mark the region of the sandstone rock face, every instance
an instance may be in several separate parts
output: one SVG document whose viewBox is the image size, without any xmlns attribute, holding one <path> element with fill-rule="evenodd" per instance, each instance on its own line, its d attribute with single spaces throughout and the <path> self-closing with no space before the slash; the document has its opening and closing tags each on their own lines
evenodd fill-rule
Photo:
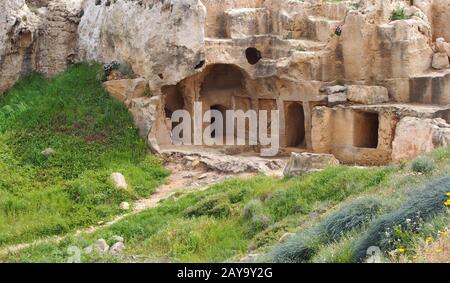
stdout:
<svg viewBox="0 0 450 283">
<path fill-rule="evenodd" d="M 405 4 L 398 1 L 377 1 L 372 5 L 367 1 L 363 7 L 355 11 L 350 11 L 346 18 L 340 42 L 342 50 L 344 75 L 345 79 L 369 85 L 374 84 L 387 87 L 391 98 L 400 102 L 409 102 L 411 94 L 410 81 L 416 77 L 429 72 L 433 52 L 430 46 L 432 30 L 427 14 L 431 16 L 429 2 L 416 1 L 420 9 L 410 6 L 405 6 L 405 12 L 408 19 L 403 20 L 391 21 L 390 17 L 393 10 L 399 6 Z"/>
<path fill-rule="evenodd" d="M 300 176 L 306 173 L 315 171 L 323 169 L 327 167 L 332 166 L 339 165 L 339 161 L 331 154 L 320 154 L 304 153 L 298 154 L 293 152 L 289 161 L 284 170 L 284 176 L 289 177 L 296 176 Z"/>
<path fill-rule="evenodd" d="M 205 9 L 199 0 L 147 1 L 136 1 L 118 0 L 107 5 L 105 0 L 100 5 L 96 5 L 95 1 L 86 1 L 84 8 L 84 14 L 78 27 L 79 39 L 79 55 L 81 59 L 108 62 L 115 60 L 125 61 L 132 65 L 134 72 L 147 79 L 152 93 L 158 94 L 162 86 L 173 84 L 190 75 L 195 73 L 195 69 L 204 59 L 204 41 Z"/>
<path fill-rule="evenodd" d="M 40 33 L 36 43 L 36 70 L 45 74 L 52 76 L 64 71 L 67 66 L 75 62 L 78 54 L 78 37 L 77 33 L 78 25 L 83 14 L 82 6 L 83 0 L 54 0 L 47 2 L 44 9 L 45 13 L 39 15 L 42 20 L 40 28 Z"/>
<path fill-rule="evenodd" d="M 409 160 L 414 158 L 421 154 L 428 152 L 438 147 L 446 146 L 450 146 L 450 125 L 446 123 L 444 119 L 423 119 L 412 117 L 404 117 L 397 125 L 395 138 L 393 142 L 393 149 L 392 156 L 394 162 L 400 162 Z"/>
<path fill-rule="evenodd" d="M 433 57 L 432 66 L 435 69 L 439 70 L 446 69 L 450 68 L 450 64 L 448 55 L 446 54 L 448 53 L 441 52 L 439 53 L 435 53 Z"/>
<path fill-rule="evenodd" d="M 379 86 L 350 85 L 347 91 L 348 100 L 357 103 L 370 105 L 371 104 L 379 104 L 384 103 L 389 101 L 388 91 L 385 87 Z"/>
<path fill-rule="evenodd" d="M 34 51 L 34 47 L 33 43 L 37 36 L 37 32 L 42 20 L 29 9 L 24 0 L 13 0 L 11 1 L 1 1 L 0 6 L 0 94 L 12 86 L 19 77 L 33 70 L 35 65 L 33 55 Z"/>
<path fill-rule="evenodd" d="M 348 98 L 346 93 L 345 92 L 343 93 L 336 93 L 329 95 L 328 96 L 328 106 L 332 106 L 331 107 L 341 104 L 345 104 L 347 102 Z"/>
<path fill-rule="evenodd" d="M 443 37 L 448 42 L 450 42 L 450 31 L 448 27 L 449 22 L 450 18 L 450 0 L 440 0 L 436 1 L 432 1 L 432 10 L 433 15 L 432 22 L 434 30 L 434 37 Z"/>
<path fill-rule="evenodd" d="M 141 97 L 145 95 L 147 81 L 141 77 L 136 79 L 127 79 L 107 81 L 103 83 L 103 85 L 107 91 L 111 96 L 124 103 L 128 105 L 132 99 Z"/>
<path fill-rule="evenodd" d="M 381 78 L 407 78 L 424 72 L 428 70 L 431 64 L 432 50 L 429 44 L 430 28 L 428 24 L 422 20 L 414 19 L 397 21 L 386 24 L 380 25 L 378 29 L 378 35 L 380 38 L 380 48 L 383 46 L 390 46 L 390 51 L 381 54 L 377 59 L 377 64 L 375 71 L 379 72 L 377 76 Z"/>
<path fill-rule="evenodd" d="M 170 133 L 165 123 L 164 107 L 161 96 L 154 96 L 152 97 L 144 97 L 132 99 L 129 108 L 130 112 L 132 115 L 136 126 L 139 130 L 140 135 L 148 140 L 149 147 L 154 152 L 158 153 L 160 150 L 159 144 L 171 143 L 170 137 Z"/>
<path fill-rule="evenodd" d="M 236 156 L 227 155 L 223 153 L 219 154 L 218 153 L 200 152 L 184 151 L 182 150 L 178 151 L 167 151 L 162 153 L 165 160 L 173 159 L 173 161 L 182 162 L 186 160 L 193 159 L 193 161 L 197 160 L 210 171 L 215 171 L 223 173 L 234 174 L 249 172 L 257 172 L 265 174 L 273 171 L 274 170 L 279 170 L 285 168 L 286 162 L 281 159 L 273 159 L 269 160 L 258 157 L 254 157 L 252 156 L 244 158 Z"/>
<path fill-rule="evenodd" d="M 237 9 L 229 10 L 225 12 L 228 37 L 233 38 L 245 38 L 252 35 L 257 34 L 266 34 L 269 32 L 268 27 L 269 27 L 268 22 L 269 13 L 267 9 L 263 8 L 243 8 L 241 9 Z"/>
<path fill-rule="evenodd" d="M 77 55 L 77 36 L 76 32 L 79 20 L 82 15 L 81 4 L 83 0 L 66 0 L 36 1 L 13 0 L 9 1 L 1 1 L 0 7 L 0 94 L 12 86 L 20 77 L 33 71 L 37 71 L 49 75 L 53 75 L 63 71 L 69 63 L 73 62 Z M 29 3 L 33 4 L 30 9 Z"/>
<path fill-rule="evenodd" d="M 348 88 L 347 86 L 338 85 L 334 86 L 326 87 L 325 90 L 328 96 L 335 94 L 344 93 L 346 92 Z"/>
<path fill-rule="evenodd" d="M 141 135 L 146 139 L 152 151 L 159 153 L 173 146 L 171 113 L 182 109 L 192 114 L 196 102 L 203 102 L 202 115 L 208 110 L 279 110 L 279 131 L 280 155 L 294 150 L 331 153 L 343 163 L 371 165 L 385 164 L 393 160 L 393 141 L 396 136 L 396 123 L 408 115 L 420 119 L 435 119 L 450 103 L 450 69 L 447 64 L 450 53 L 449 23 L 450 19 L 450 0 L 433 1 L 427 0 L 362 0 L 356 5 L 350 1 L 234 0 L 113 0 L 13 0 L 0 2 L 0 93 L 10 87 L 19 77 L 34 70 L 50 75 L 58 74 L 68 65 L 76 61 L 123 62 L 132 68 L 133 76 L 121 76 L 114 72 L 103 85 L 109 93 L 127 106 Z M 201 160 L 221 170 L 265 168 L 267 164 L 242 164 L 238 157 L 227 160 L 221 165 L 219 160 Z M 260 152 L 263 146 L 259 145 L 220 149 L 226 153 Z M 405 19 L 391 20 L 392 12 L 399 7 L 404 7 Z M 407 106 L 389 105 L 389 101 Z M 198 130 L 206 128 L 206 121 Z M 425 105 L 417 108 L 411 104 Z"/>
</svg>

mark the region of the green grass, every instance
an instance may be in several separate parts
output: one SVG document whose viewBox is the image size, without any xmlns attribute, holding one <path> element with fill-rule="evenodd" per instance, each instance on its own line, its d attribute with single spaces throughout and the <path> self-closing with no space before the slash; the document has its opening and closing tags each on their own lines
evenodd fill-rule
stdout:
<svg viewBox="0 0 450 283">
<path fill-rule="evenodd" d="M 311 214 L 319 211 L 324 207 L 332 207 L 348 197 L 357 195 L 375 190 L 386 181 L 393 172 L 391 167 L 381 168 L 359 169 L 342 166 L 311 174 L 305 177 L 280 180 L 262 176 L 245 179 L 233 179 L 214 185 L 206 191 L 187 194 L 164 202 L 158 207 L 127 218 L 92 235 L 83 235 L 59 244 L 37 246 L 5 259 L 9 261 L 64 261 L 64 255 L 70 245 L 84 248 L 99 238 L 111 240 L 115 234 L 126 238 L 126 256 L 134 256 L 144 261 L 197 262 L 219 262 L 236 260 L 248 253 L 250 249 L 255 249 L 276 243 L 282 234 L 299 224 L 300 220 L 309 220 Z M 261 203 L 256 214 L 248 218 L 248 203 L 259 199 Z M 227 206 L 226 214 L 209 212 L 214 211 L 214 205 L 202 205 L 211 203 Z M 84 261 L 97 262 L 99 257 L 85 255 Z M 259 221 L 263 215 L 266 219 L 268 227 L 253 222 Z M 122 261 L 128 261 L 126 257 Z"/>
<path fill-rule="evenodd" d="M 96 79 L 99 66 L 78 65 L 70 68 L 67 72 L 52 79 L 46 79 L 36 74 L 22 80 L 7 93 L 0 97 L 0 246 L 32 240 L 46 236 L 63 234 L 80 227 L 91 225 L 120 213 L 118 208 L 121 201 L 131 201 L 139 197 L 150 195 L 168 174 L 158 160 L 148 154 L 145 142 L 139 137 L 126 108 L 109 97 L 103 90 L 100 82 Z M 116 190 L 110 180 L 111 172 L 122 172 L 132 187 L 127 191 Z M 57 152 L 47 159 L 40 153 L 47 148 L 52 148 Z"/>
<path fill-rule="evenodd" d="M 391 13 L 391 18 L 390 16 L 391 21 L 402 20 L 410 18 L 406 15 L 405 7 L 397 6 Z"/>
<path fill-rule="evenodd" d="M 411 163 L 411 168 L 413 172 L 419 173 L 428 174 L 432 172 L 434 168 L 434 164 L 432 159 L 421 157 L 416 159 Z"/>
<path fill-rule="evenodd" d="M 349 262 L 353 260 L 360 239 L 365 235 L 377 218 L 367 223 L 357 220 L 360 213 L 352 208 L 361 200 L 378 199 L 382 201 L 383 213 L 391 213 L 399 210 L 418 191 L 410 189 L 429 184 L 438 176 L 445 175 L 449 169 L 450 149 L 439 149 L 427 155 L 435 163 L 435 169 L 429 174 L 412 174 L 411 165 L 395 167 L 354 168 L 345 166 L 333 167 L 298 178 L 279 179 L 263 176 L 241 179 L 231 179 L 211 186 L 208 190 L 177 195 L 163 202 L 160 206 L 126 218 L 107 228 L 100 229 L 93 234 L 84 234 L 77 236 L 71 236 L 59 243 L 50 243 L 38 245 L 0 259 L 9 262 L 65 262 L 70 255 L 69 248 L 74 246 L 82 249 L 94 243 L 97 239 L 104 238 L 111 244 L 115 235 L 124 236 L 126 248 L 122 257 L 94 254 L 82 254 L 82 262 L 233 262 L 250 253 L 262 254 L 260 261 L 271 261 L 270 252 L 285 232 L 295 232 L 306 233 L 317 227 L 326 232 L 326 240 L 314 243 L 314 252 L 309 255 L 305 261 L 316 262 Z M 402 244 L 406 247 L 414 247 L 418 237 L 423 237 L 425 230 L 419 234 L 408 234 L 408 230 L 400 236 L 410 242 Z M 441 220 L 433 228 L 429 228 L 426 233 L 434 233 L 449 221 L 449 216 L 440 214 Z M 423 227 L 429 226 L 426 222 Z"/>
<path fill-rule="evenodd" d="M 320 250 L 321 246 L 337 242 L 348 233 L 359 229 L 372 220 L 382 209 L 382 204 L 379 200 L 372 198 L 361 198 L 345 205 L 327 218 L 320 222 L 320 224 L 295 235 L 286 242 L 276 246 L 271 254 L 271 258 L 276 262 L 298 263 L 307 262 Z"/>
<path fill-rule="evenodd" d="M 357 262 L 365 260 L 367 249 L 372 246 L 378 246 L 382 251 L 387 252 L 393 250 L 399 246 L 404 246 L 409 243 L 410 233 L 419 232 L 423 223 L 431 221 L 436 217 L 447 213 L 447 209 L 444 204 L 447 199 L 446 193 L 450 191 L 450 176 L 437 177 L 432 181 L 428 183 L 420 189 L 414 189 L 411 195 L 400 207 L 389 213 L 383 215 L 371 224 L 367 231 L 357 243 L 353 260 Z"/>
<path fill-rule="evenodd" d="M 230 179 L 211 186 L 208 190 L 176 195 L 156 207 L 125 218 L 109 227 L 98 230 L 92 234 L 75 235 L 71 231 L 103 221 L 119 213 L 118 206 L 121 201 L 150 195 L 168 174 L 156 159 L 148 154 L 145 143 L 139 137 L 125 108 L 107 96 L 96 78 L 98 66 L 80 65 L 72 68 L 62 75 L 50 80 L 35 75 L 19 83 L 0 102 L 0 246 L 27 241 L 51 235 L 68 235 L 63 241 L 40 244 L 0 258 L 0 262 L 66 262 L 74 246 L 83 249 L 102 237 L 111 245 L 116 234 L 124 237 L 126 248 L 123 257 L 95 254 L 82 254 L 82 262 L 126 262 L 133 261 L 168 262 L 223 262 L 236 261 L 250 253 L 269 254 L 284 233 L 293 231 L 306 236 L 316 226 L 326 238 L 313 243 L 314 250 L 303 261 L 322 262 L 348 262 L 354 260 L 355 253 L 363 240 L 378 221 L 387 215 L 407 215 L 416 208 L 424 211 L 438 207 L 443 200 L 427 197 L 432 191 L 417 195 L 416 188 L 429 186 L 436 178 L 449 173 L 450 148 L 439 149 L 423 156 L 434 167 L 425 174 L 417 174 L 417 165 L 412 162 L 398 166 L 359 168 L 344 166 L 333 167 L 297 178 L 279 179 L 263 176 L 241 179 Z M 449 221 L 450 216 L 439 212 L 438 218 L 427 218 L 420 233 L 406 229 L 396 231 L 396 235 L 411 254 L 417 238 L 434 233 Z M 382 200 L 383 215 L 366 224 L 365 214 L 353 209 L 355 199 L 372 199 Z M 127 192 L 116 191 L 109 179 L 110 174 L 116 171 L 123 173 L 132 187 Z M 50 147 L 57 153 L 46 160 L 40 152 Z M 432 200 L 430 206 L 423 203 L 424 198 Z M 268 256 L 262 256 L 261 261 L 270 260 Z"/>
</svg>

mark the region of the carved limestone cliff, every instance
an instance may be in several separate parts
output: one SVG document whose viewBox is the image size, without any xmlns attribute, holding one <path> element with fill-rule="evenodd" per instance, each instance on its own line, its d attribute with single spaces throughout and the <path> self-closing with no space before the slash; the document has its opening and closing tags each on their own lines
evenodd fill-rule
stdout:
<svg viewBox="0 0 450 283">
<path fill-rule="evenodd" d="M 412 125 L 426 125 L 440 119 L 433 127 L 445 129 L 450 121 L 450 36 L 448 26 L 450 19 L 450 0 L 371 0 L 337 1 L 313 0 L 97 0 L 13 0 L 0 3 L 0 92 L 6 90 L 21 76 L 31 71 L 39 71 L 52 76 L 61 71 L 69 64 L 79 61 L 96 61 L 107 64 L 119 62 L 130 69 L 128 77 L 117 70 L 106 76 L 105 89 L 128 106 L 142 135 L 146 138 L 154 151 L 173 150 L 171 131 L 176 124 L 171 121 L 173 111 L 183 109 L 192 114 L 195 101 L 203 103 L 202 115 L 209 110 L 278 110 L 280 115 L 280 155 L 308 151 L 332 154 L 343 163 L 373 165 L 397 162 L 405 155 L 400 148 L 414 147 L 419 149 L 407 152 L 408 159 L 443 143 L 429 141 L 437 135 L 423 134 L 427 146 L 418 147 L 405 136 Z M 227 153 L 260 152 L 261 146 L 219 146 L 213 148 Z M 449 131 L 436 129 L 443 141 Z M 411 118 L 416 122 L 406 124 Z"/>
</svg>

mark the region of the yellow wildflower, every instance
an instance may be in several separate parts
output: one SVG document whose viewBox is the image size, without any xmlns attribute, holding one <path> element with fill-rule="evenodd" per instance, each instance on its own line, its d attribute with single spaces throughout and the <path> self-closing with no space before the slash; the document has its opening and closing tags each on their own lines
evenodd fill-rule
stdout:
<svg viewBox="0 0 450 283">
<path fill-rule="evenodd" d="M 399 253 L 402 254 L 406 251 L 405 250 L 403 247 L 400 247 L 398 250 Z"/>
<path fill-rule="evenodd" d="M 425 244 L 429 244 L 433 239 L 431 236 L 429 237 L 427 237 L 425 242 L 427 243 Z"/>
<path fill-rule="evenodd" d="M 449 199 L 444 203 L 446 206 L 450 206 L 450 199 Z"/>
<path fill-rule="evenodd" d="M 447 192 L 446 195 L 450 197 L 450 192 Z"/>
<path fill-rule="evenodd" d="M 442 232 L 440 232 L 440 236 L 443 238 L 446 238 L 448 236 L 448 232 L 446 231 Z"/>
</svg>

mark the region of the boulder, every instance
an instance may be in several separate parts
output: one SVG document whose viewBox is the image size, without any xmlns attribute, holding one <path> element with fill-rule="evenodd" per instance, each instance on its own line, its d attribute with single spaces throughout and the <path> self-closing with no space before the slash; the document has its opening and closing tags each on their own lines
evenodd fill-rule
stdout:
<svg viewBox="0 0 450 283">
<path fill-rule="evenodd" d="M 432 65 L 433 68 L 439 70 L 446 69 L 450 68 L 450 64 L 448 55 L 446 54 L 448 53 L 440 52 L 439 53 L 435 53 L 433 56 Z"/>
<path fill-rule="evenodd" d="M 283 173 L 285 177 L 300 176 L 310 172 L 318 171 L 330 166 L 339 165 L 339 161 L 331 154 L 324 154 L 302 153 L 292 153 L 289 161 L 285 168 Z"/>
<path fill-rule="evenodd" d="M 129 104 L 132 99 L 144 96 L 146 91 L 146 87 L 147 83 L 145 79 L 141 78 L 135 79 L 123 79 L 107 81 L 103 83 L 103 85 L 107 92 L 113 97 L 119 101 L 124 103 Z"/>
<path fill-rule="evenodd" d="M 450 15 L 450 0 L 439 0 L 435 1 L 431 1 L 433 6 L 433 11 L 434 11 L 432 20 L 433 24 L 433 34 L 437 37 L 443 37 L 448 42 L 450 42 L 450 31 L 449 27 Z"/>
<path fill-rule="evenodd" d="M 113 239 L 115 242 L 124 242 L 124 238 L 121 236 L 114 236 Z"/>
<path fill-rule="evenodd" d="M 125 211 L 130 209 L 130 204 L 127 202 L 123 202 L 120 204 L 120 208 L 123 210 L 125 210 Z"/>
<path fill-rule="evenodd" d="M 384 103 L 389 101 L 388 91 L 385 87 L 379 86 L 352 85 L 348 87 L 347 93 L 347 97 L 349 101 L 357 103 L 369 105 L 374 104 L 379 104 Z"/>
<path fill-rule="evenodd" d="M 392 147 L 392 156 L 393 162 L 398 163 L 413 159 L 418 156 L 439 147 L 450 146 L 450 125 L 446 123 L 446 121 L 440 118 L 434 119 L 424 119 L 412 117 L 405 117 L 397 124 Z"/>
<path fill-rule="evenodd" d="M 118 256 L 122 254 L 124 249 L 125 249 L 125 246 L 123 242 L 117 242 L 109 249 L 109 253 L 114 256 Z"/>
<path fill-rule="evenodd" d="M 95 251 L 102 253 L 108 252 L 109 248 L 109 246 L 105 240 L 104 239 L 101 239 L 97 240 L 93 247 Z"/>
<path fill-rule="evenodd" d="M 128 187 L 128 185 L 124 176 L 120 173 L 115 172 L 117 173 L 111 173 L 111 178 L 114 184 L 117 189 L 127 189 Z"/>
<path fill-rule="evenodd" d="M 113 1 L 109 4 L 96 5 L 95 1 L 84 1 L 84 14 L 78 26 L 78 36 L 79 56 L 81 60 L 107 62 L 114 60 L 125 61 L 129 62 L 135 72 L 148 80 L 150 91 L 158 95 L 164 85 L 172 85 L 189 76 L 193 75 L 196 71 L 195 67 L 204 59 L 204 34 L 206 15 L 205 7 L 199 0 L 169 1 L 133 1 L 119 0 Z"/>
<path fill-rule="evenodd" d="M 51 148 L 48 148 L 41 152 L 41 153 L 45 158 L 49 158 L 55 154 L 56 152 L 55 150 Z"/>
</svg>

